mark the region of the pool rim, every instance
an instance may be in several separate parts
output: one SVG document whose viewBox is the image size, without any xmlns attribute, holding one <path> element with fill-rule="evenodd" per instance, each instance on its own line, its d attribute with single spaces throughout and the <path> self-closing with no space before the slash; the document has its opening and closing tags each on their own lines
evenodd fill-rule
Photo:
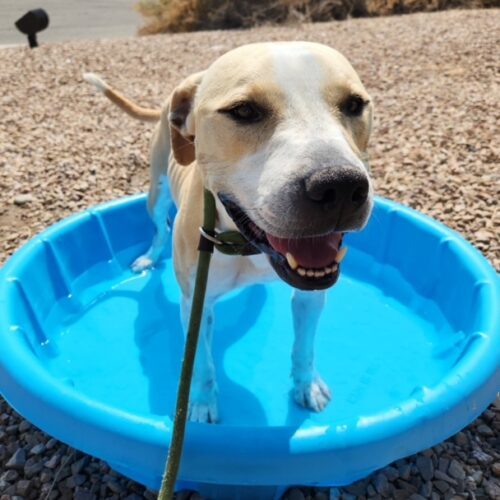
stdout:
<svg viewBox="0 0 500 500">
<path fill-rule="evenodd" d="M 87 397 L 48 373 L 26 343 L 19 341 L 9 322 L 8 300 L 6 283 L 11 281 L 16 269 L 28 262 L 31 251 L 43 241 L 94 213 L 125 205 L 144 202 L 146 195 L 140 194 L 125 197 L 98 205 L 64 219 L 46 229 L 27 242 L 11 256 L 0 270 L 0 311 L 6 311 L 0 317 L 0 379 L 4 387 L 0 391 L 11 404 L 29 419 L 50 427 L 54 425 L 47 416 L 63 425 L 71 421 L 69 428 L 76 428 L 83 423 L 92 427 L 97 434 L 114 436 L 125 443 L 129 438 L 138 445 L 152 446 L 161 454 L 165 455 L 171 435 L 171 421 L 170 417 L 151 418 L 119 410 Z M 305 434 L 297 432 L 290 436 L 289 454 L 299 455 L 365 446 L 370 443 L 377 443 L 403 435 L 424 421 L 431 422 L 458 407 L 474 394 L 479 414 L 491 400 L 491 394 L 500 388 L 500 314 L 489 317 L 490 349 L 483 342 L 480 355 L 468 360 L 468 376 L 464 378 L 462 363 L 447 373 L 434 389 L 425 396 L 425 404 L 381 417 L 381 422 L 350 432 L 342 431 L 340 423 Z M 496 272 L 484 256 L 460 235 L 443 224 L 421 213 L 392 201 L 377 197 L 375 202 L 385 210 L 402 212 L 418 222 L 439 233 L 445 234 L 470 261 L 479 277 L 477 281 L 484 282 L 489 289 L 488 310 L 493 312 L 500 303 L 500 281 Z M 233 449 L 239 443 L 250 451 L 253 445 L 249 439 L 240 440 L 241 426 L 189 424 L 187 447 L 201 442 L 209 447 L 213 453 L 222 455 L 229 442 Z M 244 427 L 249 434 L 259 433 L 253 440 L 269 445 L 269 451 L 273 452 L 272 433 L 283 434 L 289 427 Z M 119 463 L 120 453 L 114 453 L 112 457 L 102 458 Z M 70 442 L 72 436 L 61 430 L 62 439 Z M 33 407 L 39 408 L 35 415 L 31 414 Z M 461 429 L 451 429 L 450 435 Z M 471 415 L 475 412 L 473 408 L 468 410 Z"/>
</svg>

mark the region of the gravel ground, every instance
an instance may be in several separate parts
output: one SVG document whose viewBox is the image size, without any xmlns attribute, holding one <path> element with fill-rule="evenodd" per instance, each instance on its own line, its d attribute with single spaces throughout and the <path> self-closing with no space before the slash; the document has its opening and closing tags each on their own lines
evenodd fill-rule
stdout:
<svg viewBox="0 0 500 500">
<path fill-rule="evenodd" d="M 60 219 L 102 201 L 147 189 L 147 155 L 152 126 L 132 121 L 81 81 L 82 71 L 97 71 L 128 95 L 147 105 L 158 105 L 181 78 L 200 69 L 228 49 L 253 40 L 307 39 L 331 44 L 349 57 L 376 101 L 377 116 L 371 149 L 373 174 L 378 193 L 411 206 L 446 223 L 475 244 L 499 270 L 500 258 L 498 202 L 500 198 L 498 124 L 500 119 L 498 61 L 500 10 L 458 11 L 279 28 L 267 28 L 235 32 L 214 32 L 110 41 L 94 41 L 47 45 L 33 51 L 23 48 L 0 49 L 0 233 L 0 263 L 31 236 Z M 291 490 L 289 499 L 367 498 L 500 499 L 500 404 L 498 400 L 469 427 L 440 445 L 395 463 L 363 481 L 345 488 Z M 31 426 L 0 399 L 0 499 L 34 499 L 155 498 L 152 492 L 110 470 L 106 464 L 67 447 Z"/>
</svg>

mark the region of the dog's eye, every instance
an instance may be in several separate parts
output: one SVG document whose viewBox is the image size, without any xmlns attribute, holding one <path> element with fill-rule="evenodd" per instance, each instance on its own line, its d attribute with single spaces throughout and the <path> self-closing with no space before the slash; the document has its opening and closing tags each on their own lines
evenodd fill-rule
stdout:
<svg viewBox="0 0 500 500">
<path fill-rule="evenodd" d="M 264 110 L 255 104 L 250 102 L 244 102 L 246 103 L 241 103 L 228 109 L 222 110 L 223 113 L 227 114 L 234 120 L 240 123 L 245 124 L 254 123 L 262 120 L 265 114 Z"/>
<path fill-rule="evenodd" d="M 359 96 L 355 95 L 351 95 L 344 101 L 341 107 L 343 113 L 349 116 L 356 117 L 360 116 L 363 112 L 366 102 Z"/>
</svg>

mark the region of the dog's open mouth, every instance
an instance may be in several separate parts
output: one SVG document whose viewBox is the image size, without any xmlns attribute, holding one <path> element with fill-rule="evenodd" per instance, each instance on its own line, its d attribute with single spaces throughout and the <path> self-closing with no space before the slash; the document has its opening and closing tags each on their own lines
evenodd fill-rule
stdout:
<svg viewBox="0 0 500 500">
<path fill-rule="evenodd" d="M 268 255 L 271 264 L 280 278 L 296 288 L 307 290 L 316 290 L 328 288 L 336 282 L 339 276 L 339 267 L 347 249 L 341 246 L 343 233 L 332 232 L 325 235 L 311 236 L 300 238 L 280 238 L 266 232 L 256 225 L 236 203 L 220 193 L 219 198 L 225 207 L 227 212 L 245 238 L 262 252 Z"/>
</svg>

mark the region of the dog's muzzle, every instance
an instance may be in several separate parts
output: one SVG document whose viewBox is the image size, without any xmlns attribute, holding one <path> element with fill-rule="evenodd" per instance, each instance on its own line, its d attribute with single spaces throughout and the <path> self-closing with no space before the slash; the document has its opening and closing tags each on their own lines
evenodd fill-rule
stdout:
<svg viewBox="0 0 500 500">
<path fill-rule="evenodd" d="M 339 232 L 330 232 L 326 234 L 299 238 L 286 238 L 278 237 L 266 232 L 254 223 L 235 201 L 223 194 L 217 194 L 228 214 L 241 232 L 250 243 L 268 256 L 272 266 L 280 278 L 292 286 L 304 290 L 316 290 L 329 288 L 338 280 L 340 269 L 340 264 L 345 254 L 345 249 L 341 247 L 342 243 L 343 233 Z"/>
</svg>

